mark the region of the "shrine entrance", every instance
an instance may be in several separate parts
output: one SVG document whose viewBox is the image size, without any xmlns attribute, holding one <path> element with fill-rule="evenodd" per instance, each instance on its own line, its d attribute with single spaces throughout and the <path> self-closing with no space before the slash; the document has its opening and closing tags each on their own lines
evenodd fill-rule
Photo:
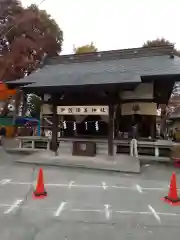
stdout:
<svg viewBox="0 0 180 240">
<path fill-rule="evenodd" d="M 57 137 L 59 144 L 57 148 L 60 153 L 70 153 L 70 148 L 73 155 L 94 156 L 99 153 L 103 152 L 101 148 L 103 143 L 106 154 L 107 156 L 108 152 L 108 135 L 109 111 L 109 107 L 106 105 L 101 105 L 99 106 L 57 106 L 57 120 L 58 124 L 57 133 Z M 49 122 L 53 122 L 51 107 L 45 103 L 42 108 L 42 117 L 43 121 Z M 113 114 L 112 129 L 111 133 L 114 137 L 114 116 Z M 45 125 L 45 123 L 42 124 Z"/>
</svg>

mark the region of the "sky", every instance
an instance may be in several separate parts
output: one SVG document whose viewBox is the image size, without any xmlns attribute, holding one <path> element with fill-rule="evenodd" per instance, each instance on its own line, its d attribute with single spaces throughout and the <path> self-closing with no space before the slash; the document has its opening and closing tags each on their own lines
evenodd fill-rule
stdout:
<svg viewBox="0 0 180 240">
<path fill-rule="evenodd" d="M 40 6 L 41 9 L 45 9 L 56 21 L 63 31 L 64 36 L 63 49 L 62 54 L 68 54 L 73 53 L 73 46 L 77 47 L 86 44 L 93 42 L 99 50 L 108 50 L 141 47 L 145 41 L 163 37 L 176 44 L 175 47 L 180 49 L 180 33 L 179 29 L 180 19 L 180 0 L 103 0 L 90 0 L 92 1 L 84 0 L 45 0 Z M 33 3 L 37 4 L 41 2 L 41 0 L 22 0 L 23 5 L 27 6 Z"/>
</svg>

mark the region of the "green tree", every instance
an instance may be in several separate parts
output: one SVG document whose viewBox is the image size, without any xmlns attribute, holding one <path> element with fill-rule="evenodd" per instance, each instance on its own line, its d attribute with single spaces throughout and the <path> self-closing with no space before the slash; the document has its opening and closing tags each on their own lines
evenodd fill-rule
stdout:
<svg viewBox="0 0 180 240">
<path fill-rule="evenodd" d="M 77 54 L 89 53 L 93 52 L 97 52 L 98 50 L 95 46 L 93 42 L 89 43 L 91 44 L 85 44 L 87 45 L 80 46 L 76 48 L 74 48 L 74 53 Z"/>
<path fill-rule="evenodd" d="M 159 110 L 161 110 L 161 132 L 164 133 L 166 132 L 167 122 L 168 119 L 172 113 L 172 112 L 176 111 L 177 108 L 179 108 L 180 104 L 178 103 L 175 104 L 173 100 L 175 98 L 179 96 L 180 92 L 180 84 L 178 83 L 176 83 L 173 89 L 171 96 L 167 105 L 164 105 L 160 106 Z M 179 51 L 176 49 L 175 48 L 173 43 L 168 40 L 164 38 L 159 39 L 158 37 L 157 39 L 151 40 L 149 40 L 143 44 L 143 47 L 147 47 L 146 48 L 150 47 L 167 46 L 173 46 L 174 49 L 174 53 L 177 55 L 179 55 Z"/>
<path fill-rule="evenodd" d="M 42 99 L 38 96 L 34 94 L 29 94 L 27 104 L 27 111 L 31 117 L 40 118 L 40 112 L 42 103 Z"/>
<path fill-rule="evenodd" d="M 168 45 L 169 46 L 173 45 L 174 47 L 174 44 L 168 40 L 167 40 L 163 38 L 156 38 L 158 39 L 150 40 L 149 40 L 143 44 L 143 47 L 155 47 Z"/>
</svg>

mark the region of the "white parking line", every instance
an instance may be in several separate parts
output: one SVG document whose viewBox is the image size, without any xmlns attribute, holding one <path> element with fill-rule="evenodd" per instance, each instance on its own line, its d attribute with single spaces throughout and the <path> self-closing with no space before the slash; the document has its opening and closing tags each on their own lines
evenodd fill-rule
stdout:
<svg viewBox="0 0 180 240">
<path fill-rule="evenodd" d="M 141 193 L 144 191 L 142 191 L 142 187 L 138 184 L 136 184 L 136 188 L 140 194 Z"/>
<path fill-rule="evenodd" d="M 13 185 L 31 185 L 37 183 L 35 182 L 14 182 L 10 181 L 9 183 Z"/>
<path fill-rule="evenodd" d="M 110 216 L 110 208 L 109 210 L 110 205 L 106 204 L 105 206 L 104 204 L 105 210 L 105 215 L 107 220 L 109 220 Z"/>
<path fill-rule="evenodd" d="M 95 209 L 71 209 L 72 212 L 105 212 L 103 210 Z"/>
<path fill-rule="evenodd" d="M 159 212 L 156 213 L 159 215 L 166 216 L 170 216 L 168 217 L 172 216 L 176 216 L 180 217 L 180 213 L 169 213 L 163 212 L 165 213 Z"/>
<path fill-rule="evenodd" d="M 0 204 L 0 207 L 11 207 L 13 205 L 11 204 Z"/>
<path fill-rule="evenodd" d="M 61 203 L 57 209 L 54 215 L 55 217 L 60 216 L 60 215 L 64 209 L 64 206 L 68 203 L 66 202 L 61 202 Z"/>
<path fill-rule="evenodd" d="M 74 181 L 70 181 L 69 185 L 68 186 L 69 190 L 72 186 L 73 188 Z"/>
<path fill-rule="evenodd" d="M 94 185 L 74 184 L 74 181 L 70 181 L 70 182 L 66 184 L 60 183 L 45 183 L 45 186 L 52 187 L 65 187 L 70 188 L 74 187 L 79 188 L 101 188 L 105 189 L 110 188 L 120 189 L 137 191 L 138 190 L 139 192 L 144 190 L 149 191 L 167 191 L 168 189 L 169 188 L 161 187 L 163 188 L 157 187 L 143 187 L 138 184 L 136 184 L 136 188 L 135 189 L 133 185 L 128 186 L 122 185 L 115 185 L 109 186 L 104 182 L 102 182 L 102 185 Z M 0 181 L 0 185 L 10 184 L 13 185 L 31 185 L 35 182 L 22 182 L 12 181 L 12 179 L 4 179 Z M 177 190 L 180 191 L 180 189 Z M 140 189 L 141 187 L 141 191 Z M 137 187 L 138 186 L 140 187 Z"/>
<path fill-rule="evenodd" d="M 0 181 L 0 185 L 4 185 L 11 182 L 11 179 L 4 179 Z"/>
<path fill-rule="evenodd" d="M 152 213 L 159 223 L 161 223 L 161 221 L 160 217 L 153 207 L 150 205 L 148 205 L 148 207 Z"/>
<path fill-rule="evenodd" d="M 67 187 L 70 185 L 68 184 L 64 184 L 56 183 L 58 184 L 54 183 L 45 183 L 45 186 L 54 187 Z"/>
<path fill-rule="evenodd" d="M 122 214 L 130 214 L 134 215 L 132 214 L 137 215 L 135 214 L 140 215 L 152 215 L 153 213 L 154 216 L 154 213 L 152 212 L 152 209 L 155 211 L 153 208 L 151 209 L 150 209 L 151 211 L 147 212 L 149 211 L 141 212 L 142 211 L 137 212 L 139 211 L 124 210 L 118 210 L 114 211 L 114 212 Z M 173 216 L 180 217 L 180 212 L 179 214 L 177 213 L 173 213 L 163 212 L 165 213 L 161 212 L 156 212 L 156 215 L 168 216 L 168 217 L 172 216 L 173 218 Z"/>
<path fill-rule="evenodd" d="M 174 217 L 180 217 L 180 213 L 176 213 L 160 212 L 156 212 L 152 207 L 152 206 L 149 207 L 150 211 L 141 211 L 123 210 L 111 210 L 110 205 L 106 204 L 108 205 L 104 205 L 105 210 L 101 209 L 67 209 L 71 212 L 77 212 L 98 213 L 105 213 L 105 216 L 108 221 L 114 212 L 115 215 L 115 213 L 125 215 L 144 215 L 155 216 L 155 217 L 160 224 L 161 220 L 159 216 Z M 28 206 L 22 206 L 21 208 L 25 210 L 28 210 L 38 212 L 53 212 L 54 214 L 52 214 L 56 217 L 60 216 L 60 215 L 64 209 L 66 203 L 68 202 L 62 202 L 59 206 L 55 213 L 54 213 L 55 209 L 53 208 L 35 208 Z M 16 209 L 15 203 L 12 205 L 4 204 L 0 204 L 0 207 L 11 207 L 5 212 L 6 214 L 12 212 L 15 207 Z M 20 207 L 19 205 L 16 207 Z"/>
<path fill-rule="evenodd" d="M 108 187 L 105 182 L 102 182 L 102 187 L 105 191 Z"/>
<path fill-rule="evenodd" d="M 73 187 L 75 187 L 79 188 L 77 187 L 82 188 L 102 188 L 102 186 L 100 185 L 79 185 L 73 184 Z"/>
<path fill-rule="evenodd" d="M 134 214 L 147 215 L 152 215 L 152 212 L 141 212 L 140 210 L 140 212 L 128 210 L 119 210 L 115 211 L 116 213 L 127 214 Z"/>
<path fill-rule="evenodd" d="M 7 209 L 4 213 L 4 214 L 8 214 L 14 210 L 18 208 L 19 208 L 19 207 L 23 200 L 21 199 L 19 199 L 15 201 L 10 207 L 10 208 Z"/>
<path fill-rule="evenodd" d="M 134 190 L 131 186 L 119 186 L 113 185 L 115 186 L 111 186 L 112 188 L 121 189 Z"/>
<path fill-rule="evenodd" d="M 152 191 L 167 191 L 167 188 L 161 188 L 147 187 L 142 187 L 143 190 Z"/>
</svg>

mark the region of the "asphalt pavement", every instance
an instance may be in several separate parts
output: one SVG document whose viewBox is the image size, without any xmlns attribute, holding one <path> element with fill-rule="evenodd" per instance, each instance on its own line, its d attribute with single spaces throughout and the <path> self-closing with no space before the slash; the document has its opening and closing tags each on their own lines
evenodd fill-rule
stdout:
<svg viewBox="0 0 180 240">
<path fill-rule="evenodd" d="M 177 172 L 177 184 L 180 189 L 180 170 L 167 165 L 143 165 L 141 174 L 128 174 L 81 169 L 77 169 L 48 167 L 43 167 L 45 186 L 48 196 L 43 199 L 33 199 L 32 193 L 35 188 L 39 167 L 31 165 L 14 164 L 13 161 L 18 156 L 11 156 L 0 152 L 0 226 L 1 240 L 50 240 L 89 240 L 96 239 L 100 240 L 119 239 L 132 240 L 167 239 L 178 239 L 180 231 L 180 207 L 169 206 L 161 200 L 168 192 L 169 181 L 173 170 Z"/>
</svg>

